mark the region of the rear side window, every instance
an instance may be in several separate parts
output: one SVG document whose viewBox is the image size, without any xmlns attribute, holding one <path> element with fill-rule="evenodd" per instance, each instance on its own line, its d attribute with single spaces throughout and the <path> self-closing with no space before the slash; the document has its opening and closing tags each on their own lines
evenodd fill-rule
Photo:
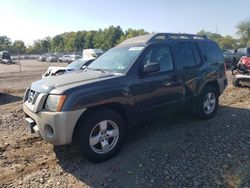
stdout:
<svg viewBox="0 0 250 188">
<path fill-rule="evenodd" d="M 191 43 L 191 45 L 194 57 L 195 57 L 196 64 L 198 64 L 198 65 L 202 63 L 202 62 L 197 46 L 193 43 Z"/>
<path fill-rule="evenodd" d="M 181 68 L 186 67 L 191 67 L 196 65 L 195 60 L 195 58 L 192 51 L 191 45 L 188 43 L 179 43 L 177 47 L 178 49 L 178 56 L 180 64 L 180 66 Z"/>
<path fill-rule="evenodd" d="M 213 42 L 201 42 L 203 43 L 199 43 L 200 49 L 201 47 L 202 52 L 206 57 L 207 61 L 211 63 L 219 61 L 223 61 L 223 56 L 221 51 L 217 44 Z"/>
</svg>

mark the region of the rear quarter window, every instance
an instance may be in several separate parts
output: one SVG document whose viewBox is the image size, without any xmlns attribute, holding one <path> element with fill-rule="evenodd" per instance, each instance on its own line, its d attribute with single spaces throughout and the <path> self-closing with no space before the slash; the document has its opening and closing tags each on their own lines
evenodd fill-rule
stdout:
<svg viewBox="0 0 250 188">
<path fill-rule="evenodd" d="M 204 55 L 205 55 L 207 61 L 211 63 L 215 62 L 216 61 L 223 61 L 224 57 L 223 59 L 223 55 L 221 51 L 221 50 L 215 42 L 210 42 L 210 41 L 208 42 L 202 42 L 198 43 L 199 46 L 203 54 Z"/>
<path fill-rule="evenodd" d="M 180 64 L 179 66 L 182 68 L 187 67 L 191 67 L 196 65 L 195 57 L 194 56 L 191 45 L 190 43 L 189 43 L 182 42 L 177 45 L 178 56 Z"/>
</svg>

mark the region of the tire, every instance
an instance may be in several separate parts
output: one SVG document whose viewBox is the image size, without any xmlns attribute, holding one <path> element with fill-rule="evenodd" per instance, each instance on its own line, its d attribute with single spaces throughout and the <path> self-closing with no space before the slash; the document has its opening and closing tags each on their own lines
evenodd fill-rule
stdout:
<svg viewBox="0 0 250 188">
<path fill-rule="evenodd" d="M 100 109 L 90 114 L 85 118 L 81 118 L 77 125 L 76 136 L 76 143 L 79 147 L 81 151 L 83 156 L 87 159 L 92 162 L 101 162 L 109 159 L 116 155 L 120 149 L 122 145 L 127 131 L 125 123 L 122 117 L 117 113 L 111 110 L 107 109 Z"/>
<path fill-rule="evenodd" d="M 195 116 L 203 120 L 207 120 L 210 119 L 216 115 L 218 107 L 219 96 L 219 92 L 213 87 L 209 86 L 206 86 L 198 98 L 195 106 L 194 113 Z"/>
</svg>

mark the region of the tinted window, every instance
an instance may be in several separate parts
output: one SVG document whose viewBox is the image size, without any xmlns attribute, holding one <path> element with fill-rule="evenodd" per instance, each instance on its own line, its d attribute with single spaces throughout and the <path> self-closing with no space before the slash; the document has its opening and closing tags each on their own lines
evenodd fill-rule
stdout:
<svg viewBox="0 0 250 188">
<path fill-rule="evenodd" d="M 5 52 L 3 52 L 2 55 L 2 59 L 10 59 L 10 57 L 9 53 Z"/>
<path fill-rule="evenodd" d="M 170 48 L 166 46 L 163 46 L 159 47 L 154 47 L 148 51 L 144 58 L 143 59 L 143 63 L 144 65 L 150 63 L 156 63 L 156 62 L 160 64 L 160 71 L 168 71 L 173 70 L 173 65 L 171 53 Z"/>
<path fill-rule="evenodd" d="M 247 53 L 250 54 L 250 48 L 247 48 Z"/>
<path fill-rule="evenodd" d="M 201 63 L 201 59 L 197 46 L 193 43 L 191 43 L 191 45 L 194 57 L 195 57 L 196 64 L 200 64 Z"/>
<path fill-rule="evenodd" d="M 223 61 L 223 59 L 224 59 L 221 51 L 217 44 L 213 42 L 201 42 L 203 43 L 199 43 L 199 45 L 201 49 L 203 54 L 206 55 L 207 61 L 212 63 L 216 61 Z"/>
<path fill-rule="evenodd" d="M 178 56 L 181 68 L 182 67 L 188 67 L 193 66 L 195 65 L 195 61 L 193 53 L 191 47 L 189 43 L 179 43 L 178 46 Z"/>
</svg>

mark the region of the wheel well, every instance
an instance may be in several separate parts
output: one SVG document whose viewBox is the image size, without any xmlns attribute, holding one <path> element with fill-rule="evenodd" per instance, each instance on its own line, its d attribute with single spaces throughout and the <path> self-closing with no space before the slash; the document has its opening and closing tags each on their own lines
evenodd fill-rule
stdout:
<svg viewBox="0 0 250 188">
<path fill-rule="evenodd" d="M 86 112 L 91 112 L 97 110 L 101 108 L 109 109 L 114 111 L 118 113 L 124 120 L 126 123 L 127 121 L 127 114 L 125 108 L 119 103 L 107 103 L 109 104 L 98 105 L 100 106 L 92 107 L 88 108 Z"/>
<path fill-rule="evenodd" d="M 215 88 L 218 93 L 218 96 L 220 94 L 220 90 L 219 83 L 216 81 L 210 81 L 212 82 L 208 82 L 203 88 L 203 89 L 208 86 Z"/>
<path fill-rule="evenodd" d="M 119 103 L 107 103 L 109 104 L 98 105 L 100 106 L 95 106 L 87 108 L 87 110 L 83 112 L 81 116 L 79 118 L 75 126 L 74 131 L 72 137 L 72 143 L 75 144 L 76 135 L 78 128 L 79 127 L 80 127 L 79 121 L 80 121 L 85 118 L 86 118 L 97 111 L 98 110 L 103 109 L 105 109 L 103 108 L 112 110 L 116 112 L 123 118 L 126 123 L 126 125 L 128 121 L 126 111 L 123 106 Z"/>
</svg>

